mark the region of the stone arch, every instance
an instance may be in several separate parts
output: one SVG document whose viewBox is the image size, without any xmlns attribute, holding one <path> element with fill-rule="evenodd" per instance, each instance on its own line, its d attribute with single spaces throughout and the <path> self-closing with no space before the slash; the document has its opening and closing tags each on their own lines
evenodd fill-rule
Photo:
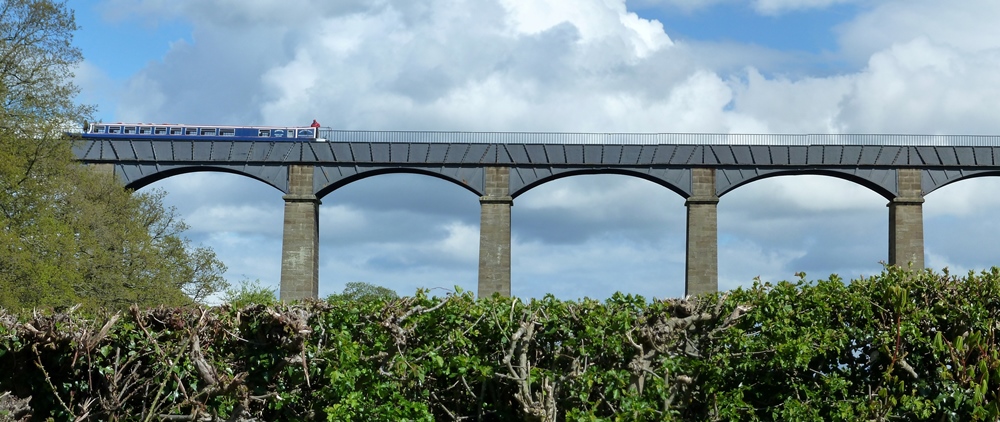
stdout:
<svg viewBox="0 0 1000 422">
<path fill-rule="evenodd" d="M 433 177 L 451 182 L 479 196 L 483 196 L 483 168 L 453 168 L 446 172 L 439 168 L 401 167 L 322 166 L 316 166 L 314 177 L 314 188 L 317 198 L 322 198 L 339 188 L 360 180 L 375 176 L 389 174 L 415 174 Z"/>
<path fill-rule="evenodd" d="M 809 168 L 787 169 L 754 169 L 718 169 L 716 175 L 717 196 L 721 197 L 732 190 L 755 181 L 778 176 L 801 175 L 815 175 L 832 177 L 848 181 L 865 187 L 890 201 L 897 196 L 897 177 L 895 169 L 821 169 Z"/>
<path fill-rule="evenodd" d="M 889 215 L 893 203 L 874 190 L 848 178 L 814 172 L 808 173 L 785 172 L 753 179 L 753 183 L 745 183 L 746 189 L 734 189 L 721 199 L 718 206 L 720 278 L 747 280 L 757 276 L 774 280 L 802 271 L 813 277 L 836 273 L 848 280 L 863 274 L 877 273 L 882 267 L 879 261 L 888 262 L 891 256 L 893 221 Z"/>
<path fill-rule="evenodd" d="M 691 169 L 647 169 L 643 171 L 628 169 L 606 168 L 549 168 L 511 168 L 511 197 L 514 198 L 532 189 L 548 182 L 571 176 L 584 175 L 599 175 L 604 174 L 629 176 L 644 179 L 667 188 L 685 198 L 691 197 Z"/>
<path fill-rule="evenodd" d="M 511 294 L 515 296 L 540 291 L 530 281 L 549 274 L 557 275 L 546 291 L 560 295 L 572 295 L 574 283 L 593 283 L 598 295 L 611 295 L 622 287 L 594 270 L 605 268 L 610 272 L 635 271 L 635 293 L 650 297 L 683 297 L 685 292 L 686 196 L 645 177 L 619 172 L 573 172 L 559 174 L 520 192 L 519 196 L 513 200 L 512 215 L 513 230 L 512 255 L 529 259 L 513 259 L 511 263 Z M 587 257 L 579 261 L 563 261 L 569 257 Z M 645 258 L 654 254 L 663 258 L 650 260 Z M 551 196 L 558 192 L 569 195 Z"/>
<path fill-rule="evenodd" d="M 166 166 L 162 165 L 150 166 L 123 164 L 117 164 L 115 170 L 115 174 L 120 177 L 127 188 L 137 190 L 156 182 L 177 175 L 198 172 L 217 172 L 234 174 L 246 177 L 262 182 L 275 188 L 284 193 L 288 191 L 288 166 L 272 166 L 248 169 L 246 165 L 188 165 Z"/>
<path fill-rule="evenodd" d="M 993 176 L 1000 176 L 1000 169 L 994 170 L 974 170 L 952 169 L 927 169 L 922 171 L 922 181 L 921 186 L 923 195 L 926 195 L 934 191 L 956 182 L 975 178 Z"/>
<path fill-rule="evenodd" d="M 929 266 L 939 267 L 945 263 L 952 268 L 987 269 L 995 265 L 995 248 L 988 247 L 996 237 L 1000 237 L 1000 220 L 994 217 L 1000 209 L 997 196 L 991 194 L 1000 188 L 1000 170 L 969 172 L 948 171 L 952 177 L 945 179 L 939 177 L 934 180 L 936 184 L 924 194 L 926 201 L 923 205 L 924 227 L 924 238 Z M 925 190 L 928 183 L 928 176 L 925 172 L 923 179 Z"/>
</svg>

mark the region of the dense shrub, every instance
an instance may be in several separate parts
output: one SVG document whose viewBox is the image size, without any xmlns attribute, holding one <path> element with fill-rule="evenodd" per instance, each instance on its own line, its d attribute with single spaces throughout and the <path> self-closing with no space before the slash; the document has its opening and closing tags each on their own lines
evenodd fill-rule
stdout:
<svg viewBox="0 0 1000 422">
<path fill-rule="evenodd" d="M 125 313 L 83 319 L 68 312 L 54 315 L 0 316 L 0 406 L 21 406 L 28 396 L 35 420 L 161 420 L 161 414 L 172 420 L 640 420 L 996 420 L 1000 364 L 996 339 L 1000 315 L 1000 269 L 961 277 L 889 268 L 882 274 L 846 284 L 839 279 L 756 284 L 746 289 L 689 299 L 648 301 L 638 296 L 616 295 L 606 301 L 522 300 L 496 297 L 476 300 L 466 292 L 442 298 L 414 297 L 232 307 L 131 310 Z"/>
</svg>

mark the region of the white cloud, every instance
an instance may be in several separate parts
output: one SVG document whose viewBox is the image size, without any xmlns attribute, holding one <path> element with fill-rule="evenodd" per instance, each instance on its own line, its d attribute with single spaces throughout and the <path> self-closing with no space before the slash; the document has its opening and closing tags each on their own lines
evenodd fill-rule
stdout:
<svg viewBox="0 0 1000 422">
<path fill-rule="evenodd" d="M 159 80 L 143 74 L 139 74 L 128 81 L 114 115 L 118 117 L 117 121 L 128 122 L 141 122 L 148 121 L 150 116 L 158 115 L 160 110 L 167 104 L 168 96 L 164 91 Z"/>
<path fill-rule="evenodd" d="M 568 0 L 561 0 L 530 2 L 510 0 L 500 0 L 505 8 L 510 11 L 509 22 L 516 35 L 528 34 L 533 35 L 549 30 L 562 23 L 568 23 L 576 29 L 582 43 L 609 42 L 617 44 L 623 42 L 630 47 L 636 59 L 641 59 L 662 48 L 672 45 L 670 38 L 664 33 L 662 23 L 640 18 L 634 13 L 627 11 L 623 0 L 607 0 L 587 2 Z"/>
<path fill-rule="evenodd" d="M 873 3 L 873 7 L 838 28 L 841 34 L 840 43 L 847 54 L 864 60 L 876 53 L 900 43 L 906 43 L 919 38 L 926 38 L 937 44 L 966 53 L 971 53 L 997 49 L 1000 45 L 1000 28 L 995 23 L 995 17 L 1000 15 L 1000 3 L 989 0 L 971 0 L 959 2 L 943 2 L 935 0 L 890 0 Z"/>
<path fill-rule="evenodd" d="M 755 278 L 759 278 L 762 282 L 776 282 L 784 280 L 793 280 L 795 270 L 788 272 L 789 265 L 796 259 L 805 256 L 807 252 L 794 248 L 786 248 L 766 250 L 755 240 L 742 239 L 720 244 L 718 255 L 721 264 L 719 271 L 719 290 L 729 290 L 742 286 L 749 286 Z"/>
<path fill-rule="evenodd" d="M 780 75 L 770 78 L 763 76 L 757 69 L 749 68 L 744 81 L 732 80 L 731 84 L 736 93 L 734 100 L 734 110 L 758 121 L 765 127 L 759 132 L 784 133 L 840 133 L 842 124 L 838 119 L 840 105 L 851 88 L 851 80 L 850 76 L 808 77 L 793 79 Z"/>
<path fill-rule="evenodd" d="M 431 254 L 441 253 L 459 261 L 478 264 L 478 260 L 479 256 L 478 252 L 480 239 L 479 234 L 479 227 L 465 224 L 458 222 L 452 222 L 446 225 L 447 237 L 439 241 L 432 244 L 427 248 L 427 252 Z"/>
<path fill-rule="evenodd" d="M 799 175 L 795 176 L 782 176 L 755 181 L 736 189 L 721 198 L 725 200 L 735 197 L 742 201 L 766 197 L 768 207 L 781 207 L 796 213 L 825 211 L 832 212 L 877 210 L 885 207 L 886 200 L 873 191 L 856 183 L 829 176 Z"/>
<path fill-rule="evenodd" d="M 896 45 L 872 56 L 866 69 L 854 78 L 852 89 L 843 102 L 840 117 L 844 131 L 858 133 L 888 133 L 969 134 L 996 133 L 1000 128 L 1000 124 L 992 112 L 1000 103 L 1000 75 L 996 71 L 1000 66 L 1000 50 L 991 50 L 970 54 L 933 42 L 924 37 Z"/>
<path fill-rule="evenodd" d="M 329 16 L 323 23 L 326 29 L 296 47 L 293 59 L 263 75 L 268 99 L 261 109 L 266 120 L 286 119 L 313 110 L 344 110 L 329 120 L 342 127 L 377 126 L 416 129 L 435 128 L 481 130 L 499 130 L 512 127 L 540 130 L 565 129 L 567 119 L 577 120 L 581 112 L 597 116 L 609 94 L 605 75 L 609 68 L 632 65 L 672 44 L 659 23 L 645 20 L 625 10 L 624 2 L 589 3 L 533 2 L 504 3 L 505 9 L 484 3 L 438 1 L 434 8 L 448 13 L 427 15 L 427 21 L 414 22 L 413 12 L 395 3 L 366 15 Z M 585 95 L 577 89 L 582 84 L 592 84 L 597 91 Z M 486 17 L 485 11 L 501 12 Z M 641 86 L 632 86 L 638 95 Z M 326 76 L 316 83 L 318 74 Z"/>
<path fill-rule="evenodd" d="M 191 226 L 191 232 L 218 233 L 236 232 L 251 233 L 266 233 L 278 238 L 281 236 L 281 230 L 276 223 L 281 221 L 283 217 L 280 210 L 275 207 L 261 208 L 258 204 L 246 205 L 239 206 L 221 205 L 211 205 L 199 208 L 186 217 L 193 222 Z"/>
<path fill-rule="evenodd" d="M 356 209 L 348 205 L 338 204 L 340 205 L 333 205 L 323 206 L 320 215 L 320 222 L 321 228 L 332 227 L 338 230 L 362 228 L 368 227 L 370 223 L 364 212 Z"/>
<path fill-rule="evenodd" d="M 199 246 L 210 245 L 217 255 L 228 267 L 225 275 L 228 281 L 235 286 L 239 282 L 243 280 L 260 280 L 262 284 L 277 289 L 280 285 L 278 277 L 280 273 L 281 253 L 281 244 L 272 238 L 251 234 L 227 232 L 216 232 L 194 243 Z"/>
<path fill-rule="evenodd" d="M 951 274 L 960 275 L 965 273 L 970 269 L 960 264 L 957 264 L 951 260 L 948 256 L 939 254 L 932 248 L 925 248 L 925 263 L 928 267 L 940 270 L 947 268 Z"/>
</svg>

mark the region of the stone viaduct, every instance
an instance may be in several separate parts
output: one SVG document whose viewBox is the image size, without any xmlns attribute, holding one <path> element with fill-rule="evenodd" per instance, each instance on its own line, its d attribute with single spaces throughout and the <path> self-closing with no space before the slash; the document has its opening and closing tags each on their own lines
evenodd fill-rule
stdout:
<svg viewBox="0 0 1000 422">
<path fill-rule="evenodd" d="M 219 171 L 249 176 L 283 191 L 285 202 L 280 297 L 287 300 L 318 296 L 318 214 L 321 197 L 342 186 L 373 175 L 401 172 L 424 174 L 454 182 L 480 197 L 481 213 L 478 295 L 510 295 L 511 241 L 511 208 L 517 196 L 538 185 L 562 177 L 583 174 L 619 174 L 643 178 L 673 191 L 686 199 L 687 225 L 686 295 L 717 290 L 717 204 L 723 195 L 742 185 L 767 177 L 792 174 L 815 174 L 837 177 L 863 185 L 887 199 L 889 222 L 889 264 L 924 266 L 922 206 L 924 195 L 947 184 L 970 177 L 1000 174 L 1000 136 L 868 135 L 791 135 L 437 132 L 324 131 L 320 133 L 328 142 L 283 142 L 87 139 L 74 146 L 77 159 L 114 173 L 128 187 L 137 189 L 172 175 L 196 171 Z"/>
</svg>

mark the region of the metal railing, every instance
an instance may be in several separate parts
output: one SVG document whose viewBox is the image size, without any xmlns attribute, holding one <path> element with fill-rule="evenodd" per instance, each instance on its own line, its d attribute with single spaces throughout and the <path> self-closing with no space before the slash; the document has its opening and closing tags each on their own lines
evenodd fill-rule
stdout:
<svg viewBox="0 0 1000 422">
<path fill-rule="evenodd" d="M 507 144 L 583 144 L 606 145 L 676 145 L 680 144 L 695 145 L 776 145 L 780 146 L 803 145 L 865 145 L 888 146 L 1000 146 L 1000 135 L 912 135 L 890 134 L 717 134 L 695 133 L 569 133 L 547 132 L 457 132 L 435 131 L 363 131 L 320 129 L 320 137 L 332 142 L 430 143 L 484 143 Z"/>
</svg>

